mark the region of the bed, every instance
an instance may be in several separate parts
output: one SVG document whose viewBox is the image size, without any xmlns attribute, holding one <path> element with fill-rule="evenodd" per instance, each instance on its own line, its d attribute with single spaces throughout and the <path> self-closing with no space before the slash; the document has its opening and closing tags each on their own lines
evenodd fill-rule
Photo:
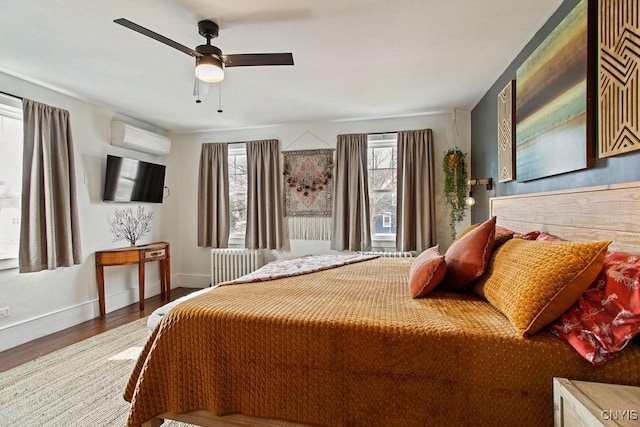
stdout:
<svg viewBox="0 0 640 427">
<path fill-rule="evenodd" d="M 552 378 L 557 377 L 634 385 L 640 385 L 640 345 L 637 338 L 605 365 L 594 367 L 546 329 L 525 338 L 518 334 L 509 320 L 495 307 L 477 294 L 435 290 L 427 298 L 411 299 L 407 284 L 412 258 L 378 258 L 316 273 L 271 281 L 221 287 L 179 304 L 167 313 L 152 333 L 138 361 L 124 395 L 131 404 L 128 425 L 159 425 L 163 418 L 214 426 L 261 425 L 385 425 L 550 425 L 553 419 Z M 640 254 L 640 183 L 632 183 L 491 199 L 491 210 L 500 225 L 522 233 L 536 228 L 570 240 L 611 240 L 610 249 Z"/>
</svg>

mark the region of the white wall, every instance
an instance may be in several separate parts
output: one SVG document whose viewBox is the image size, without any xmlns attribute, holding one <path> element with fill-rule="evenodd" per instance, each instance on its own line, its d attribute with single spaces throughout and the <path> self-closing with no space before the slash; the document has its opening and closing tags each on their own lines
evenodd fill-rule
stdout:
<svg viewBox="0 0 640 427">
<path fill-rule="evenodd" d="M 194 287 L 204 287 L 208 285 L 210 272 L 209 249 L 197 247 L 197 201 L 198 169 L 201 144 L 207 142 L 230 142 L 260 139 L 279 139 L 283 150 L 335 147 L 337 134 L 382 132 L 428 128 L 433 130 L 435 148 L 436 208 L 436 218 L 437 222 L 436 239 L 445 250 L 451 242 L 446 209 L 442 192 L 444 179 L 441 167 L 443 153 L 452 146 L 452 130 L 453 112 L 410 117 L 349 121 L 298 123 L 272 127 L 172 135 L 173 145 L 172 152 L 167 158 L 168 169 L 173 171 L 169 183 L 171 195 L 166 204 L 168 208 L 163 217 L 165 223 L 162 228 L 166 230 L 173 245 L 179 249 L 172 256 L 172 271 L 177 274 L 179 286 Z M 314 253 L 331 253 L 329 241 L 310 241 L 294 240 L 287 243 L 285 249 L 271 254 L 271 258 Z M 457 145 L 468 154 L 470 147 L 470 111 L 457 111 Z M 458 227 L 463 228 L 469 224 L 468 216 Z"/>
<path fill-rule="evenodd" d="M 129 245 L 125 242 L 113 242 L 108 223 L 115 209 L 137 205 L 109 204 L 102 202 L 102 190 L 107 153 L 162 163 L 160 158 L 116 147 L 109 145 L 111 119 L 115 113 L 108 108 L 80 100 L 4 74 L 0 73 L 0 91 L 27 98 L 68 110 L 70 114 L 74 143 L 76 173 L 83 260 L 81 265 L 36 273 L 19 274 L 17 269 L 0 270 L 0 308 L 9 307 L 11 316 L 0 319 L 0 351 L 99 316 L 93 254 L 97 250 Z M 135 266 L 105 267 L 106 299 L 107 312 L 133 303 L 138 300 L 137 273 Z M 145 204 L 146 208 L 153 210 L 154 216 L 152 233 L 144 237 L 140 243 L 169 239 L 162 230 L 164 205 Z M 158 294 L 160 289 L 158 268 L 150 264 L 147 268 L 147 295 Z M 169 168 L 166 174 L 170 175 L 179 168 Z"/>
<path fill-rule="evenodd" d="M 276 138 L 284 149 L 304 149 L 334 147 L 337 134 L 362 132 L 366 133 L 428 128 L 434 131 L 437 198 L 437 240 L 446 249 L 450 241 L 441 189 L 443 181 L 440 160 L 443 152 L 451 146 L 452 112 L 401 118 L 315 123 L 301 123 L 256 129 L 172 135 L 174 143 L 171 154 L 164 159 L 109 145 L 111 119 L 115 117 L 123 119 L 110 108 L 69 96 L 17 78 L 0 73 L 0 91 L 65 109 L 70 112 L 74 143 L 83 260 L 81 265 L 36 273 L 19 274 L 17 269 L 0 270 L 0 308 L 9 307 L 11 316 L 0 319 L 0 351 L 55 332 L 99 316 L 93 253 L 98 250 L 126 246 L 127 242 L 113 242 L 108 223 L 116 208 L 138 206 L 102 203 L 102 190 L 107 153 L 167 164 L 166 184 L 171 194 L 162 205 L 146 204 L 146 208 L 154 212 L 153 231 L 139 242 L 170 241 L 172 254 L 172 286 L 205 287 L 209 282 L 209 250 L 197 247 L 197 175 L 201 143 Z M 106 303 L 108 312 L 138 302 L 136 266 L 105 267 Z M 291 241 L 285 250 L 271 255 L 278 257 L 298 254 L 331 252 L 329 242 L 315 241 Z M 470 112 L 457 111 L 458 145 L 468 153 L 470 146 Z M 151 265 L 147 267 L 146 296 L 156 295 L 160 291 L 158 269 Z M 129 119 L 139 126 L 162 132 L 152 126 Z M 460 227 L 468 225 L 468 218 Z"/>
</svg>

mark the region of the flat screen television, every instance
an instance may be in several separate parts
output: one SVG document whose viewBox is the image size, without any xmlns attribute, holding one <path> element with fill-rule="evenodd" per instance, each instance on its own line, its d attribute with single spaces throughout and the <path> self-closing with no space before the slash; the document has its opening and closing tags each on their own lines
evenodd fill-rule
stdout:
<svg viewBox="0 0 640 427">
<path fill-rule="evenodd" d="M 103 201 L 122 202 L 141 202 L 162 203 L 163 199 L 165 170 L 166 166 L 158 164 L 110 155 L 107 155 L 107 161 L 103 197 Z"/>
</svg>

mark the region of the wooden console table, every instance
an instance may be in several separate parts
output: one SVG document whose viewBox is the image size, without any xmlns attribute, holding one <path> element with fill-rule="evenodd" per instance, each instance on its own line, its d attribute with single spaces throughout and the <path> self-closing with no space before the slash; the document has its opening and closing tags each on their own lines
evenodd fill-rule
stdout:
<svg viewBox="0 0 640 427">
<path fill-rule="evenodd" d="M 160 261 L 161 293 L 169 298 L 170 292 L 170 247 L 168 242 L 159 242 L 141 246 L 136 246 L 98 251 L 95 253 L 96 275 L 98 289 L 100 310 L 101 317 L 106 314 L 105 305 L 104 274 L 104 266 L 117 266 L 131 264 L 138 264 L 139 303 L 140 311 L 144 310 L 145 263 L 153 261 Z"/>
</svg>

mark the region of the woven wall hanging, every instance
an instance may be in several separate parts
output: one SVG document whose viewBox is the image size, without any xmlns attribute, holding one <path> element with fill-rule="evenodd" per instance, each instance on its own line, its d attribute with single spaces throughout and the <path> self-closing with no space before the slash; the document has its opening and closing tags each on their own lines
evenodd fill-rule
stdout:
<svg viewBox="0 0 640 427">
<path fill-rule="evenodd" d="M 290 239 L 313 240 L 330 240 L 331 232 L 331 221 L 333 197 L 333 149 L 316 149 L 316 150 L 283 151 L 284 159 L 284 190 L 285 212 L 289 227 L 289 235 Z"/>
</svg>

